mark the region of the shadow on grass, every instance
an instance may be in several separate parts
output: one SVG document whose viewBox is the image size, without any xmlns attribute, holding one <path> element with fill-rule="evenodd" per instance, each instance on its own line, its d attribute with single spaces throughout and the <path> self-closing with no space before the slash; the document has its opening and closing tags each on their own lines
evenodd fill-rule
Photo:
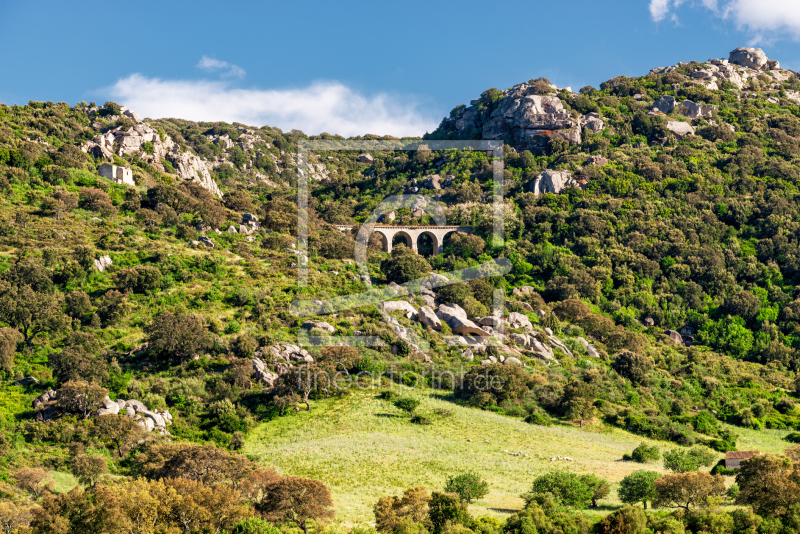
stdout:
<svg viewBox="0 0 800 534">
<path fill-rule="evenodd" d="M 399 418 L 403 419 L 408 417 L 407 416 L 395 414 L 390 414 L 382 413 L 380 414 L 376 414 L 375 413 L 376 417 L 390 418 Z"/>
<path fill-rule="evenodd" d="M 458 405 L 467 406 L 464 404 L 459 402 L 456 398 L 454 393 L 435 393 L 430 395 L 430 398 L 453 403 Z"/>
<path fill-rule="evenodd" d="M 494 508 L 486 508 L 489 510 L 499 513 L 510 514 L 514 514 L 520 511 L 519 509 Z"/>
<path fill-rule="evenodd" d="M 591 507 L 587 508 L 587 511 L 612 512 L 617 510 L 621 507 L 618 505 L 605 504 L 601 504 L 595 507 Z"/>
</svg>

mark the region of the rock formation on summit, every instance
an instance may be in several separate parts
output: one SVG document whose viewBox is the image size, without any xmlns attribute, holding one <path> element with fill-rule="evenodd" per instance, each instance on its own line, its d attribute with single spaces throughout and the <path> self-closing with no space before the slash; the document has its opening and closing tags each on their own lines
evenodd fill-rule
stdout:
<svg viewBox="0 0 800 534">
<path fill-rule="evenodd" d="M 115 156 L 134 155 L 164 171 L 163 161 L 169 161 L 181 180 L 196 182 L 218 197 L 222 197 L 222 193 L 210 173 L 211 165 L 189 150 L 181 151 L 181 147 L 172 140 L 170 136 L 161 134 L 147 123 L 139 121 L 135 126 L 130 127 L 118 126 L 96 136 L 82 145 L 80 149 L 95 156 L 113 162 Z M 131 112 L 131 116 L 138 119 L 138 115 Z"/>
</svg>

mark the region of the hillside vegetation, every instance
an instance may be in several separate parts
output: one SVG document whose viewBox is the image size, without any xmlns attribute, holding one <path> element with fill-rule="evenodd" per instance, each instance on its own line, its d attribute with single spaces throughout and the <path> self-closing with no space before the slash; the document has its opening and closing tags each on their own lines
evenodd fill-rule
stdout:
<svg viewBox="0 0 800 534">
<path fill-rule="evenodd" d="M 798 452 L 788 444 L 800 429 L 800 268 L 798 190 L 800 151 L 800 79 L 756 51 L 733 51 L 730 62 L 684 63 L 635 78 L 619 77 L 573 94 L 539 78 L 506 90 L 489 89 L 469 106 L 457 106 L 426 139 L 356 138 L 404 144 L 408 150 L 320 151 L 310 154 L 307 258 L 298 250 L 297 142 L 343 138 L 237 124 L 142 119 L 117 104 L 32 102 L 24 106 L 0 106 L 0 521 L 6 532 L 265 532 L 351 528 L 403 534 L 681 532 L 796 532 L 800 516 Z M 431 225 L 439 214 L 471 231 L 449 234 L 440 255 L 422 238 L 416 251 L 398 242 L 388 254 L 376 234 L 368 241 L 366 274 L 354 263 L 355 235 L 386 196 L 410 194 L 414 201 L 381 216 L 396 225 Z M 503 140 L 503 240 L 493 235 L 492 191 L 499 152 L 431 150 L 433 140 L 477 138 Z M 327 299 L 380 290 L 398 303 L 300 317 L 292 302 L 309 301 L 322 313 Z M 734 472 L 717 463 L 725 451 L 761 450 Z M 130 168 L 133 184 L 106 179 L 109 165 Z M 381 341 L 367 347 L 341 346 L 339 336 Z M 511 266 L 507 275 L 484 270 L 497 257 Z M 296 276 L 306 258 L 310 267 L 307 286 Z M 323 343 L 298 347 L 306 334 Z M 337 516 L 347 527 L 323 526 Z M 313 378 L 342 376 L 338 385 Z"/>
</svg>

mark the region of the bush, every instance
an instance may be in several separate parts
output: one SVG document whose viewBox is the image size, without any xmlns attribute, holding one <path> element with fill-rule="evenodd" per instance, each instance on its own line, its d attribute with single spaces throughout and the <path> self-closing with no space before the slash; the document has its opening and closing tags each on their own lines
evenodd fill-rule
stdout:
<svg viewBox="0 0 800 534">
<path fill-rule="evenodd" d="M 701 467 L 707 467 L 711 466 L 716 456 L 711 450 L 701 446 L 697 446 L 687 450 L 674 449 L 663 454 L 665 468 L 677 473 L 695 472 Z"/>
<path fill-rule="evenodd" d="M 403 245 L 397 245 L 392 249 L 391 256 L 387 259 L 381 262 L 381 270 L 386 277 L 388 282 L 394 282 L 401 284 L 427 276 L 431 269 L 430 264 L 422 257 Z"/>
<path fill-rule="evenodd" d="M 639 463 L 645 463 L 658 461 L 661 457 L 659 448 L 654 445 L 650 446 L 645 443 L 642 443 L 635 448 L 631 454 L 631 459 Z"/>
<path fill-rule="evenodd" d="M 793 432 L 791 433 L 786 435 L 783 439 L 791 443 L 800 443 L 800 432 Z"/>
<path fill-rule="evenodd" d="M 526 503 L 533 502 L 539 495 L 552 494 L 556 501 L 565 506 L 577 508 L 587 508 L 592 501 L 594 491 L 592 487 L 586 483 L 580 475 L 566 471 L 554 471 L 535 478 L 533 482 L 530 492 L 524 496 Z"/>
<path fill-rule="evenodd" d="M 635 384 L 642 384 L 646 382 L 647 378 L 647 374 L 653 365 L 651 360 L 647 357 L 627 350 L 622 350 L 616 357 L 611 367 L 621 376 L 630 380 Z"/>
<path fill-rule="evenodd" d="M 414 415 L 414 411 L 419 407 L 420 401 L 416 399 L 409 397 L 404 397 L 394 400 L 394 406 L 408 413 L 413 419 Z"/>
<path fill-rule="evenodd" d="M 597 525 L 596 530 L 597 534 L 645 534 L 647 531 L 647 517 L 642 509 L 628 505 L 604 517 Z"/>
</svg>

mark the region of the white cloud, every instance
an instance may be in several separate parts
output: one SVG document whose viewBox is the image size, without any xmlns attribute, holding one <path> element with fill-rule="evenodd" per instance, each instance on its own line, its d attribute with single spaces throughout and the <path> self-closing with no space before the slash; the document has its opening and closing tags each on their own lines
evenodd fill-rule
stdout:
<svg viewBox="0 0 800 534">
<path fill-rule="evenodd" d="M 234 88 L 226 81 L 209 81 L 165 80 L 133 74 L 117 81 L 109 90 L 116 101 L 139 113 L 142 117 L 161 118 L 173 117 L 197 121 L 217 121 L 236 122 L 256 126 L 268 125 L 279 127 L 285 131 L 299 129 L 310 135 L 326 132 L 348 136 L 369 134 L 403 136 L 419 136 L 436 128 L 439 121 L 429 113 L 423 113 L 414 99 L 401 99 L 382 93 L 367 97 L 336 81 L 316 82 L 304 88 L 275 90 Z"/>
<path fill-rule="evenodd" d="M 228 63 L 228 62 L 209 57 L 204 55 L 196 66 L 205 70 L 213 71 L 224 70 L 221 74 L 224 77 L 235 77 L 242 78 L 246 75 L 246 71 L 237 65 Z"/>
<path fill-rule="evenodd" d="M 794 39 L 800 39 L 800 3 L 795 0 L 700 0 L 700 4 L 690 4 L 694 6 L 701 5 L 710 10 L 715 16 L 734 22 L 738 29 L 749 32 L 753 37 L 754 42 L 774 39 L 787 35 Z M 649 9 L 652 19 L 657 23 L 669 16 L 672 20 L 678 20 L 675 11 L 686 0 L 649 0 Z"/>
<path fill-rule="evenodd" d="M 669 12 L 670 8 L 670 4 L 669 0 L 651 0 L 649 6 L 650 14 L 654 21 L 658 22 L 664 19 Z"/>
<path fill-rule="evenodd" d="M 758 34 L 764 38 L 769 39 L 775 37 L 775 34 L 788 34 L 795 39 L 800 39 L 800 3 L 794 0 L 731 0 L 722 6 L 723 17 L 732 19 L 740 29 L 745 28 L 752 33 Z"/>
<path fill-rule="evenodd" d="M 651 16 L 655 22 L 659 22 L 665 19 L 669 15 L 670 20 L 671 20 L 677 24 L 679 22 L 674 10 L 686 1 L 684 0 L 650 0 L 649 7 Z"/>
</svg>

